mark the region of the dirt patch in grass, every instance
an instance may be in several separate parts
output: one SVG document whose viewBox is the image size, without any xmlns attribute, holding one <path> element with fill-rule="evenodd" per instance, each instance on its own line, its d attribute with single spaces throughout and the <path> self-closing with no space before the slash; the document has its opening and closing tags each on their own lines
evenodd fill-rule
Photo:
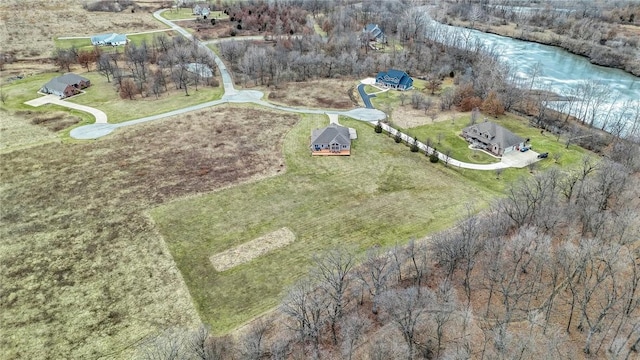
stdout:
<svg viewBox="0 0 640 360">
<path fill-rule="evenodd" d="M 295 241 L 295 234 L 289 229 L 285 227 L 267 234 L 260 237 L 227 250 L 221 253 L 216 254 L 210 257 L 211 262 L 216 270 L 220 272 L 248 262 L 271 251 L 287 245 Z"/>
<path fill-rule="evenodd" d="M 200 320 L 194 308 L 188 291 L 169 251 L 145 212 L 150 208 L 179 197 L 206 192 L 278 173 L 283 167 L 281 149 L 283 135 L 298 121 L 298 116 L 248 107 L 221 106 L 164 120 L 121 129 L 100 140 L 68 143 L 53 143 L 0 154 L 0 279 L 0 319 L 3 335 L 0 339 L 0 359 L 46 358 L 131 358 L 131 350 L 145 336 L 173 326 L 196 326 Z"/>
<path fill-rule="evenodd" d="M 267 97 L 271 102 L 290 106 L 329 109 L 350 109 L 359 105 L 353 101 L 350 93 L 358 84 L 357 80 L 353 79 L 337 80 L 339 79 L 319 79 L 307 82 L 296 82 L 283 84 L 274 89 L 266 89 L 263 91 L 268 92 Z"/>
</svg>

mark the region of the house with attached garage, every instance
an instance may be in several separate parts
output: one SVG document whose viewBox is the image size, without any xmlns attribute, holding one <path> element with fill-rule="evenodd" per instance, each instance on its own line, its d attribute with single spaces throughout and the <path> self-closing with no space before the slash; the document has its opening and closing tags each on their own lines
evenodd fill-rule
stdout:
<svg viewBox="0 0 640 360">
<path fill-rule="evenodd" d="M 90 86 L 90 80 L 76 74 L 68 73 L 61 76 L 55 77 L 45 84 L 39 91 L 43 93 L 56 95 L 65 98 L 80 93 L 80 90 Z"/>
<path fill-rule="evenodd" d="M 127 44 L 128 40 L 125 34 L 109 33 L 111 34 L 102 34 L 91 37 L 91 41 L 92 45 L 97 46 L 119 46 Z"/>
<path fill-rule="evenodd" d="M 331 124 L 325 128 L 312 130 L 310 148 L 313 155 L 321 155 L 330 156 L 341 155 L 346 156 L 350 155 L 351 140 L 349 128 L 341 126 L 337 124 Z"/>
<path fill-rule="evenodd" d="M 501 126 L 489 121 L 475 124 L 467 127 L 462 130 L 462 137 L 466 139 L 473 147 L 485 150 L 497 156 L 501 156 L 512 151 L 518 151 L 526 146 L 527 141 Z"/>
<path fill-rule="evenodd" d="M 406 72 L 394 69 L 390 69 L 385 72 L 383 71 L 378 73 L 376 77 L 375 84 L 379 86 L 403 91 L 411 89 L 413 86 L 413 80 Z"/>
</svg>

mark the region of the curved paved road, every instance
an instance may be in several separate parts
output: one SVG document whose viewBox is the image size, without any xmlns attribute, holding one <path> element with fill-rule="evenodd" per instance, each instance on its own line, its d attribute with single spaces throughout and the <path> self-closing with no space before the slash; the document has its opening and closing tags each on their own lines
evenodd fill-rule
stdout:
<svg viewBox="0 0 640 360">
<path fill-rule="evenodd" d="M 76 139 L 95 139 L 109 134 L 118 128 L 160 119 L 225 103 L 251 103 L 278 110 L 297 113 L 328 114 L 344 115 L 361 121 L 376 122 L 386 118 L 386 114 L 379 110 L 371 108 L 358 108 L 347 111 L 297 108 L 277 105 L 262 100 L 264 93 L 254 90 L 235 90 L 230 72 L 220 58 L 201 41 L 198 46 L 204 50 L 214 59 L 223 80 L 224 94 L 220 100 L 216 100 L 160 114 L 116 124 L 99 123 L 82 126 L 74 129 L 70 132 L 70 136 Z M 154 17 L 190 40 L 194 37 L 184 29 L 165 19 L 160 15 L 165 9 L 154 12 Z"/>
<path fill-rule="evenodd" d="M 360 95 L 364 102 L 366 108 L 373 109 L 374 107 L 371 102 L 370 98 L 375 96 L 376 95 L 371 95 L 366 93 L 364 90 L 365 85 L 366 84 L 363 83 L 359 84 L 357 88 Z"/>
</svg>

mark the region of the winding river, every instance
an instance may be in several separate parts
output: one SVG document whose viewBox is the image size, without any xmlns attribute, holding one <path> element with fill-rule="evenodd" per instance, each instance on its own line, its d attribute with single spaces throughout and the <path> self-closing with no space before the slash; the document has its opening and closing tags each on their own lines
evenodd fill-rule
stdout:
<svg viewBox="0 0 640 360">
<path fill-rule="evenodd" d="M 574 96 L 578 95 L 590 86 L 597 85 L 609 93 L 598 100 L 595 125 L 601 126 L 605 116 L 613 114 L 620 114 L 627 119 L 629 128 L 633 119 L 640 110 L 640 78 L 621 70 L 604 67 L 592 64 L 587 58 L 572 54 L 565 50 L 557 47 L 519 40 L 479 31 L 445 25 L 432 21 L 427 35 L 437 41 L 455 39 L 460 44 L 460 39 L 464 39 L 463 43 L 474 44 L 478 42 L 487 48 L 494 49 L 502 61 L 511 66 L 516 72 L 516 76 L 521 79 L 523 83 L 530 83 L 533 77 L 533 88 L 551 91 L 564 96 Z M 572 112 L 577 117 L 577 104 Z"/>
</svg>

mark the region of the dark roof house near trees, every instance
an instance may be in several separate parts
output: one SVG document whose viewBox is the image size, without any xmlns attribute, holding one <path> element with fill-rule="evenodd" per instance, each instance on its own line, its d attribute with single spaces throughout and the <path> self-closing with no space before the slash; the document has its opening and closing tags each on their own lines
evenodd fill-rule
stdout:
<svg viewBox="0 0 640 360">
<path fill-rule="evenodd" d="M 384 33 L 380 27 L 376 24 L 367 24 L 363 31 L 365 33 L 368 35 L 368 40 L 371 41 L 382 42 L 386 42 L 386 37 Z"/>
<path fill-rule="evenodd" d="M 349 129 L 345 127 L 335 124 L 331 124 L 325 128 L 312 130 L 310 148 L 312 152 L 312 155 L 323 155 L 327 156 L 336 155 L 343 155 L 347 156 L 350 155 L 350 147 L 351 143 Z"/>
<path fill-rule="evenodd" d="M 80 90 L 90 86 L 90 80 L 76 74 L 68 73 L 61 76 L 55 77 L 45 84 L 39 91 L 43 93 L 56 95 L 64 98 L 72 96 L 80 92 Z"/>
<path fill-rule="evenodd" d="M 394 89 L 399 90 L 410 90 L 413 86 L 413 80 L 406 72 L 394 69 L 390 69 L 386 72 L 382 71 L 377 74 L 376 79 L 376 85 L 380 86 Z"/>
<path fill-rule="evenodd" d="M 484 149 L 498 156 L 500 156 L 511 151 L 517 151 L 524 147 L 526 141 L 522 138 L 514 134 L 510 131 L 492 122 L 487 121 L 469 126 L 463 129 L 461 135 L 469 142 L 473 145 L 478 148 Z"/>
</svg>

